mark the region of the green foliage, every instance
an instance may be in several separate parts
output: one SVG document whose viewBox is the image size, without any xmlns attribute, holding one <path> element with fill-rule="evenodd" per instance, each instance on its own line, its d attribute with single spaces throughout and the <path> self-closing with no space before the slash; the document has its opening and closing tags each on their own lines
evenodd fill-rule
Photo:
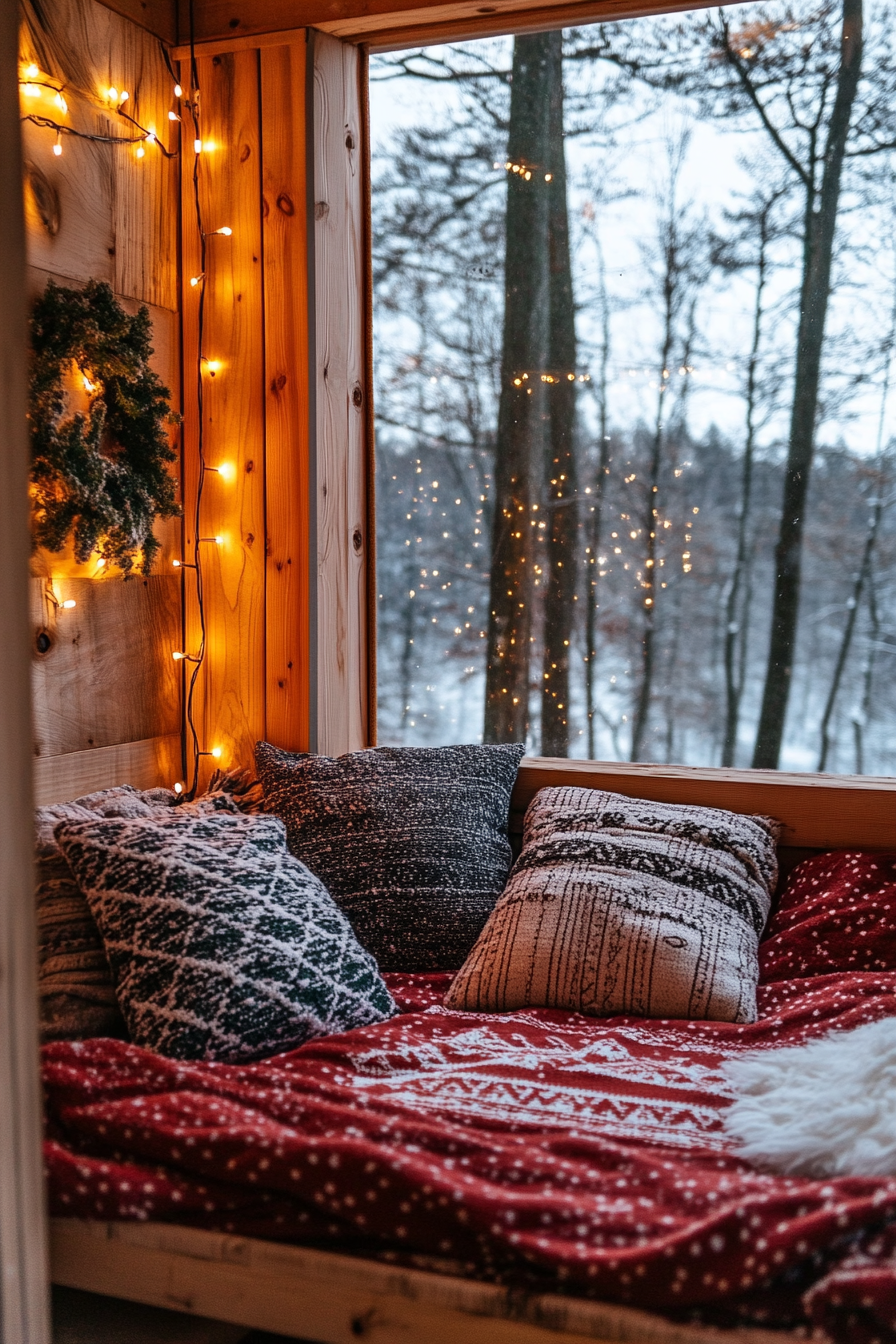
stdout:
<svg viewBox="0 0 896 1344">
<path fill-rule="evenodd" d="M 166 427 L 179 419 L 170 409 L 170 393 L 149 366 L 151 325 L 146 306 L 132 317 L 121 307 L 108 284 L 91 281 L 82 291 L 49 285 L 34 306 L 31 323 L 31 364 L 29 398 L 34 545 L 58 552 L 72 536 L 76 560 L 84 562 L 96 551 L 130 578 L 139 553 L 141 573 L 148 574 L 160 546 L 152 531 L 154 520 L 179 515 L 175 481 L 169 469 L 178 454 L 170 446 Z M 87 413 L 68 413 L 66 386 L 74 364 L 94 386 Z"/>
</svg>

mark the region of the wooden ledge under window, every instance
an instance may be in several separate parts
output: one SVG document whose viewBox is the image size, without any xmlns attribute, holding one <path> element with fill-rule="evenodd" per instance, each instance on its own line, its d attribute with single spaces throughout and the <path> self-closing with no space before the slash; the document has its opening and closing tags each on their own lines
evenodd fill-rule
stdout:
<svg viewBox="0 0 896 1344">
<path fill-rule="evenodd" d="M 879 851 L 896 848 L 896 778 L 789 773 L 773 771 L 720 769 L 665 765 L 631 764 L 543 758 L 523 758 L 512 798 L 511 831 L 521 831 L 523 812 L 541 787 L 568 785 L 605 790 L 652 801 L 702 805 L 774 817 L 784 825 L 781 846 L 797 849 L 857 849 Z"/>
</svg>

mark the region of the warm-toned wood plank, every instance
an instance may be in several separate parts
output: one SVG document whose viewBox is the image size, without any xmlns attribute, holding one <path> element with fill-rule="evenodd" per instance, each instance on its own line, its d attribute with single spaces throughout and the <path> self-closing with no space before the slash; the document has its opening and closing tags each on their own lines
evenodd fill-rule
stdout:
<svg viewBox="0 0 896 1344">
<path fill-rule="evenodd" d="M 177 0 L 99 0 L 103 5 L 120 15 L 147 29 L 150 33 L 169 44 L 176 40 L 177 30 Z"/>
<path fill-rule="evenodd" d="M 612 1344 L 775 1344 L 792 1337 L 786 1333 L 747 1329 L 732 1332 L 674 1323 L 640 1310 L 548 1294 L 529 1294 L 468 1280 L 389 1266 L 355 1257 L 159 1224 L 95 1223 L 55 1220 L 52 1225 L 52 1269 L 54 1282 L 98 1291 L 331 1344 L 349 1344 L 361 1335 L 385 1344 L 580 1344 L 596 1341 Z"/>
<path fill-rule="evenodd" d="M 495 36 L 515 32 L 531 32 L 591 24 L 604 21 L 710 7 L 715 0 L 660 0 L 660 4 L 647 0 L 637 3 L 627 0 L 569 0 L 561 4 L 547 3 L 543 0 L 497 0 L 494 6 L 480 6 L 473 0 L 461 0 L 457 3 L 445 3 L 379 15 L 364 15 L 354 18 L 325 21 L 315 26 L 349 41 L 368 44 L 373 52 Z"/>
<path fill-rule="evenodd" d="M 566 26 L 687 9 L 708 7 L 714 0 L 582 0 L 551 5 L 542 0 L 496 0 L 487 6 L 468 0 L 421 5 L 418 0 L 196 0 L 196 35 L 199 42 L 224 43 L 229 39 L 277 33 L 308 25 L 349 40 L 369 42 L 375 47 L 401 43 L 401 29 L 407 29 L 407 45 L 413 45 L 504 33 L 511 31 Z M 180 32 L 181 44 L 188 39 L 182 17 Z"/>
<path fill-rule="evenodd" d="M 160 786 L 169 787 L 182 778 L 180 734 L 175 734 L 58 756 L 38 758 L 33 761 L 34 798 L 37 806 L 69 801 L 97 790 L 125 784 L 144 789 Z"/>
<path fill-rule="evenodd" d="M 75 279 L 107 279 L 118 293 L 173 310 L 176 306 L 176 252 L 178 193 L 177 162 L 164 159 L 157 147 L 147 143 L 143 157 L 138 157 L 136 146 L 104 145 L 67 136 L 61 138 L 62 156 L 53 155 L 54 132 L 25 123 L 24 144 L 31 182 L 27 194 L 29 261 L 47 271 Z M 57 83 L 64 84 L 68 111 L 63 114 L 55 105 L 53 91 L 41 88 L 35 98 L 22 94 L 22 112 L 36 112 L 83 131 L 119 135 L 133 135 L 132 126 L 113 112 L 105 96 L 110 85 L 129 92 L 127 111 L 166 142 L 177 133 L 167 118 L 173 103 L 173 85 L 155 37 L 93 0 L 60 0 L 38 7 L 25 0 L 21 55 Z M 57 201 L 56 219 L 49 225 L 40 198 Z"/>
<path fill-rule="evenodd" d="M 260 52 L 263 179 L 262 203 L 265 301 L 265 360 L 266 432 L 265 455 L 267 548 L 266 609 L 266 739 L 290 750 L 308 750 L 311 685 L 309 587 L 310 578 L 309 345 L 309 312 L 305 98 L 307 41 L 305 33 L 289 46 L 265 47 Z"/>
<path fill-rule="evenodd" d="M 350 46 L 316 33 L 312 47 L 314 67 L 314 188 L 316 471 L 318 700 L 317 750 L 330 756 L 363 747 L 369 742 L 366 653 L 367 649 L 366 375 L 363 278 L 363 155 L 358 52 Z"/>
<path fill-rule="evenodd" d="M 180 677 L 171 653 L 181 646 L 181 581 L 170 571 L 166 574 L 124 581 L 114 574 L 107 578 L 31 578 L 31 631 L 34 743 L 35 757 L 53 756 L 178 732 L 180 724 Z M 56 606 L 49 595 L 50 585 L 58 601 L 75 600 L 78 605 L 70 611 Z"/>
<path fill-rule="evenodd" d="M 896 849 L 896 778 L 786 774 L 782 772 L 591 762 L 526 757 L 521 764 L 512 799 L 511 827 L 519 831 L 524 811 L 540 788 L 563 785 L 602 789 L 655 801 L 702 804 L 747 813 L 770 815 L 784 823 L 782 846 L 812 849 L 858 848 L 875 850 Z"/>
<path fill-rule="evenodd" d="M 50 1344 L 49 1320 L 37 1046 L 36 936 L 33 901 L 32 810 L 27 585 L 29 546 L 27 510 L 28 448 L 26 421 L 26 331 L 25 250 L 16 54 L 16 5 L 0 5 L 0 322 L 0 423 L 3 435 L 0 456 L 0 826 L 0 1310 L 0 1334 L 5 1344 Z"/>
<path fill-rule="evenodd" d="M 200 537 L 222 536 L 223 544 L 202 543 L 208 640 L 207 659 L 197 682 L 196 718 L 204 748 L 222 747 L 221 765 L 248 765 L 265 723 L 265 641 L 264 381 L 258 55 L 250 50 L 199 62 L 204 150 L 200 167 L 200 196 L 206 233 L 229 225 L 233 236 L 209 238 L 205 308 L 205 356 L 221 363 L 216 375 L 203 374 L 205 452 L 207 465 L 231 464 L 235 472 L 227 480 L 210 472 L 204 485 Z M 190 553 L 194 536 L 194 504 L 198 479 L 196 378 L 197 324 L 200 287 L 191 288 L 187 279 L 199 271 L 198 238 L 192 203 L 193 151 L 184 154 L 183 299 L 185 416 L 184 429 L 185 546 Z M 199 647 L 198 620 L 191 572 L 186 579 L 189 650 Z"/>
</svg>

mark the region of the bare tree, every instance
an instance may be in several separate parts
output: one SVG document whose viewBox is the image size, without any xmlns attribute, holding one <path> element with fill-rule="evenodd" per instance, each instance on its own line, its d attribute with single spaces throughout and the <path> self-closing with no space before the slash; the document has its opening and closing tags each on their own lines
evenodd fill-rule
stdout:
<svg viewBox="0 0 896 1344">
<path fill-rule="evenodd" d="M 761 405 L 768 395 L 761 378 L 761 351 L 766 313 L 766 292 L 771 267 L 770 248 L 778 234 L 772 217 L 783 193 L 778 189 L 758 196 L 754 204 L 728 219 L 735 229 L 734 235 L 718 242 L 713 250 L 715 263 L 727 271 L 753 270 L 754 278 L 751 338 L 744 379 L 745 432 L 737 513 L 735 556 L 725 595 L 725 623 L 723 653 L 725 688 L 725 709 L 721 764 L 728 768 L 735 764 L 741 704 L 745 681 L 752 591 L 751 515 L 755 448 Z"/>
<path fill-rule="evenodd" d="M 662 501 L 661 493 L 667 425 L 674 397 L 672 375 L 686 354 L 694 318 L 694 292 L 701 279 L 702 234 L 678 199 L 679 177 L 689 141 L 686 132 L 668 143 L 668 179 L 661 197 L 657 236 L 647 258 L 653 288 L 659 302 L 661 323 L 656 388 L 657 392 L 641 524 L 644 546 L 644 565 L 640 580 L 642 612 L 641 675 L 632 724 L 631 761 L 641 760 L 649 719 L 655 670 L 659 560 L 658 533 Z"/>
<path fill-rule="evenodd" d="M 548 524 L 546 542 L 546 583 L 544 596 L 541 731 L 542 755 L 564 757 L 569 753 L 570 653 L 575 624 L 577 589 L 578 494 L 575 443 L 576 401 L 576 332 L 570 248 L 564 134 L 562 32 L 541 35 L 548 55 L 550 88 L 547 162 L 551 190 L 548 205 L 547 259 L 548 267 L 548 397 L 549 428 L 544 493 Z"/>
</svg>

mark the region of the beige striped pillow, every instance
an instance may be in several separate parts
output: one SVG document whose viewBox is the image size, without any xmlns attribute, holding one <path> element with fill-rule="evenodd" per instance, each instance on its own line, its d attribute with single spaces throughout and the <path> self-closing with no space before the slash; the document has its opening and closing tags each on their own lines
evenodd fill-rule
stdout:
<svg viewBox="0 0 896 1344">
<path fill-rule="evenodd" d="M 756 1019 L 757 950 L 777 876 L 775 844 L 779 826 L 769 819 L 708 808 L 648 802 L 601 791 L 565 787 L 540 790 L 527 811 L 522 852 L 495 909 L 444 1000 L 449 1008 L 478 1011 L 509 1011 L 527 1006 L 560 1008 L 595 1016 L 628 1015 L 749 1022 Z"/>
</svg>

